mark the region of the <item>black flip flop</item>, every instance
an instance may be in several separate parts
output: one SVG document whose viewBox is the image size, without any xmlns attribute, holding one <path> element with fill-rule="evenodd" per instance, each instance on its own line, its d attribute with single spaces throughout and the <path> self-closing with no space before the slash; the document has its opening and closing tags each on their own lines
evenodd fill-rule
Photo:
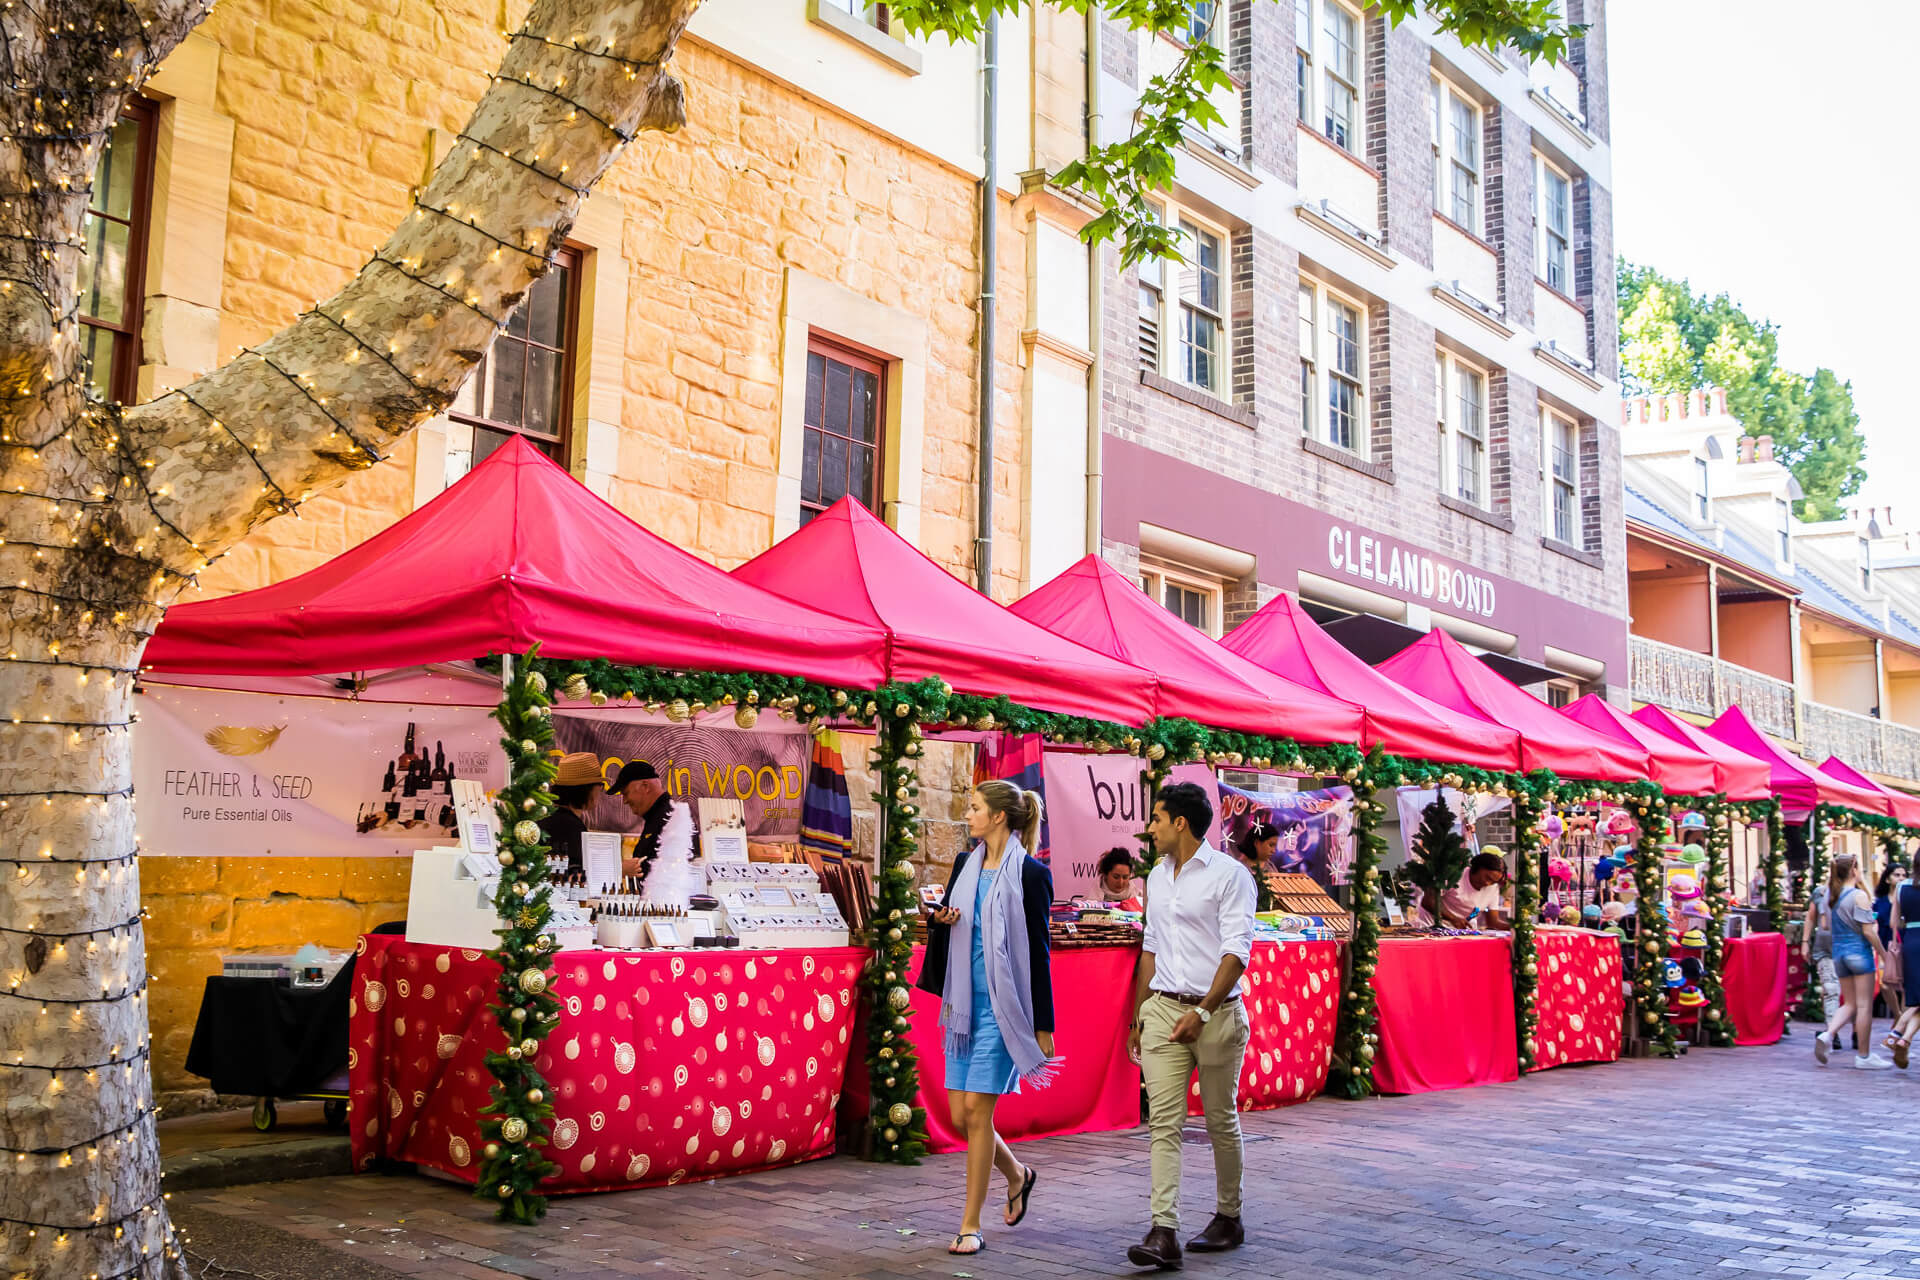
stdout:
<svg viewBox="0 0 1920 1280">
<path fill-rule="evenodd" d="M 948 1247 L 949 1254 L 956 1256 L 971 1256 L 985 1250 L 984 1238 L 981 1232 L 965 1232 L 955 1236 L 953 1240 Z M 967 1238 L 972 1238 L 979 1242 L 976 1248 L 969 1250 L 957 1247 Z"/>
<path fill-rule="evenodd" d="M 1010 1227 L 1019 1225 L 1026 1215 L 1029 1205 L 1031 1192 L 1037 1180 L 1037 1172 L 1029 1166 L 1023 1166 L 1025 1177 L 1022 1187 L 1017 1196 L 1009 1197 L 1008 1205 L 1010 1209 L 1017 1198 L 1020 1203 L 1020 1212 L 1005 1223 Z"/>
</svg>

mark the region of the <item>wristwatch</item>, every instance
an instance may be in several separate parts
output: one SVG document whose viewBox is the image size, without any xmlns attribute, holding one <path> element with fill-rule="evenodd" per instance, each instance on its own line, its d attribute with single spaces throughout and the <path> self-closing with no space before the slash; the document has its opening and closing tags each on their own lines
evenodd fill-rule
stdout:
<svg viewBox="0 0 1920 1280">
<path fill-rule="evenodd" d="M 1204 1006 L 1196 1005 L 1194 1011 L 1202 1022 L 1203 1026 L 1209 1023 L 1213 1015 L 1211 1011 L 1207 1010 Z"/>
</svg>

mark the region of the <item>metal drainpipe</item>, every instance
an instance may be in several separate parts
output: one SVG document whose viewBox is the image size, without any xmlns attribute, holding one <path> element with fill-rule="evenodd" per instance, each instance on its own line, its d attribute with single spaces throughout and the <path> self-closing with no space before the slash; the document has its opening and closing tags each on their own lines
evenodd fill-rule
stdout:
<svg viewBox="0 0 1920 1280">
<path fill-rule="evenodd" d="M 1090 245 L 1088 252 L 1089 353 L 1086 441 L 1085 545 L 1087 553 L 1099 555 L 1103 548 L 1103 407 L 1104 373 L 1103 345 L 1104 323 L 1104 248 Z M 1101 12 L 1098 5 L 1086 6 L 1086 128 L 1088 149 L 1100 143 Z"/>
<path fill-rule="evenodd" d="M 998 163 L 997 88 L 998 14 L 989 12 L 982 42 L 983 156 L 984 172 L 979 192 L 980 224 L 981 288 L 979 298 L 979 419 L 977 453 L 979 480 L 977 527 L 975 542 L 976 586 L 980 592 L 991 596 L 994 478 L 995 311 L 997 267 L 997 171 Z"/>
</svg>

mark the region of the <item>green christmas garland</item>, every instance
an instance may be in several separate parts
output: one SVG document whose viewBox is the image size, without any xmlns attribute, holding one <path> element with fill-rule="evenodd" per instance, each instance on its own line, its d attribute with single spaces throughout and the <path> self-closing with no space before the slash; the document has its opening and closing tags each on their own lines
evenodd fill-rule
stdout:
<svg viewBox="0 0 1920 1280">
<path fill-rule="evenodd" d="M 1767 832 L 1767 853 L 1765 899 L 1770 931 L 1784 934 L 1787 922 L 1786 869 L 1786 845 L 1783 816 L 1776 800 L 1749 801 L 1746 806 L 1750 821 L 1764 822 Z"/>
<path fill-rule="evenodd" d="M 1702 1012 L 1708 1044 L 1715 1047 L 1730 1047 L 1734 1041 L 1733 1029 L 1726 1007 L 1724 982 L 1725 944 L 1723 919 L 1729 903 L 1731 831 L 1727 805 L 1723 797 L 1711 797 L 1700 800 L 1700 810 L 1707 823 L 1707 865 L 1704 891 L 1709 913 L 1704 931 L 1707 943 L 1699 989 L 1706 1002 Z"/>
<path fill-rule="evenodd" d="M 917 1164 L 927 1148 L 926 1115 L 918 1105 L 919 1077 L 917 1058 L 909 1038 L 911 992 L 906 980 L 914 943 L 913 919 L 916 912 L 912 859 L 917 850 L 920 825 L 918 763 L 922 748 L 922 730 L 913 718 L 913 706 L 903 698 L 878 720 L 873 761 L 878 783 L 875 794 L 880 813 L 880 854 L 873 915 L 869 928 L 871 955 L 862 976 L 867 998 L 869 1101 L 867 1156 L 873 1159 L 902 1164 Z"/>
<path fill-rule="evenodd" d="M 1511 965 L 1516 1017 L 1516 1044 L 1520 1077 L 1524 1079 L 1537 1063 L 1538 991 L 1539 987 L 1536 921 L 1540 907 L 1538 854 L 1541 840 L 1538 825 L 1543 815 L 1540 798 L 1522 791 L 1511 795 L 1514 828 L 1515 880 L 1515 902 L 1512 928 Z"/>
<path fill-rule="evenodd" d="M 546 875 L 547 849 L 538 822 L 552 811 L 548 784 L 556 771 L 547 750 L 553 739 L 545 677 L 536 669 L 534 651 L 509 682 L 493 715 L 502 728 L 509 778 L 495 800 L 501 828 L 498 859 L 503 869 L 494 901 L 500 918 L 499 945 L 492 954 L 499 968 L 497 998 L 491 1010 L 508 1048 L 486 1054 L 485 1062 L 494 1079 L 488 1106 L 481 1113 L 482 1152 L 474 1195 L 496 1205 L 500 1220 L 531 1225 L 548 1207 L 536 1188 L 558 1168 L 541 1153 L 549 1140 L 554 1113 L 547 1084 L 535 1064 L 541 1043 L 558 1024 L 561 1006 L 549 990 L 548 970 L 552 939 L 541 931 L 550 916 Z"/>
<path fill-rule="evenodd" d="M 1809 903 L 1828 877 L 1829 863 L 1830 807 L 1824 804 L 1816 807 L 1808 820 L 1807 836 L 1809 856 L 1805 893 Z M 1820 1023 L 1825 1022 L 1824 994 L 1817 968 L 1817 959 L 1810 957 L 1807 963 L 1806 980 L 1792 1016 L 1795 1020 Z"/>
<path fill-rule="evenodd" d="M 1678 1051 L 1675 1030 L 1669 1019 L 1665 967 L 1669 946 L 1669 922 L 1665 909 L 1661 851 L 1668 806 L 1664 796 L 1657 793 L 1636 795 L 1635 814 L 1640 830 L 1634 861 L 1634 875 L 1638 894 L 1636 943 L 1637 957 L 1633 983 L 1635 1008 L 1642 1037 L 1654 1043 L 1663 1056 L 1676 1056 Z"/>
<path fill-rule="evenodd" d="M 1351 880 L 1350 903 L 1354 920 L 1337 1031 L 1339 1043 L 1335 1061 L 1340 1067 L 1334 1084 L 1346 1098 L 1361 1099 L 1377 1091 L 1371 1067 L 1379 1046 L 1377 1002 L 1372 981 L 1378 962 L 1380 935 L 1378 901 L 1381 884 L 1379 868 L 1386 851 L 1385 839 L 1377 832 L 1383 807 L 1377 800 L 1381 754 L 1376 747 L 1363 770 L 1353 779 L 1355 852 Z"/>
</svg>

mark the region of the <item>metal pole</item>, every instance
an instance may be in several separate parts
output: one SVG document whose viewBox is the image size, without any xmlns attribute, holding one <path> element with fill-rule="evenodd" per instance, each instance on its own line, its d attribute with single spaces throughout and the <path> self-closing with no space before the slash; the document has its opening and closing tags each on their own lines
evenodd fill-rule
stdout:
<svg viewBox="0 0 1920 1280">
<path fill-rule="evenodd" d="M 998 13 L 988 12 L 982 44 L 983 154 L 984 173 L 980 184 L 980 256 L 979 335 L 978 522 L 975 541 L 976 587 L 984 594 L 991 595 L 994 480 L 995 309 L 997 269 L 997 170 L 998 166 L 997 71 Z"/>
</svg>

